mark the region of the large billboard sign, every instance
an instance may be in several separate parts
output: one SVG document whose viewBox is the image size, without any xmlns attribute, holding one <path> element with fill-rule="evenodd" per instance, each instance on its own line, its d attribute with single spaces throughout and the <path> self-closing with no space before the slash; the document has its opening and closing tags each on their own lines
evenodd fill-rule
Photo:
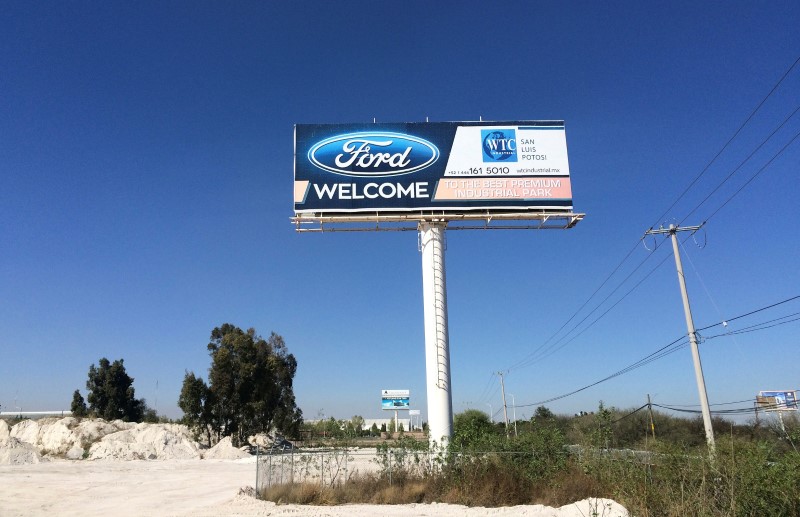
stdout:
<svg viewBox="0 0 800 517">
<path fill-rule="evenodd" d="M 789 411 L 798 409 L 797 392 L 794 390 L 788 390 L 786 391 L 760 391 L 756 400 L 759 408 L 769 411 Z"/>
<path fill-rule="evenodd" d="M 294 209 L 297 214 L 322 214 L 364 212 L 467 212 L 473 210 L 541 210 L 569 212 L 573 209 L 564 121 L 513 121 L 509 122 L 460 122 L 361 124 L 299 124 L 295 126 L 295 154 Z"/>
<path fill-rule="evenodd" d="M 408 410 L 410 407 L 410 394 L 409 390 L 381 390 L 381 404 L 382 410 Z"/>
</svg>

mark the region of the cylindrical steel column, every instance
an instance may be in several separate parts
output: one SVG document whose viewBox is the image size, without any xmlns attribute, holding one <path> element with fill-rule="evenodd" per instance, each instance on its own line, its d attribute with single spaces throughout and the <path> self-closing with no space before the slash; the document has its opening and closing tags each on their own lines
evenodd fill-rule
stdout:
<svg viewBox="0 0 800 517">
<path fill-rule="evenodd" d="M 444 251 L 444 235 L 446 223 L 432 223 L 424 222 L 419 225 L 420 249 L 422 256 L 423 290 L 426 367 L 427 401 L 429 433 L 429 440 L 439 446 L 446 446 L 452 437 L 452 401 L 450 379 L 450 367 Z"/>
</svg>

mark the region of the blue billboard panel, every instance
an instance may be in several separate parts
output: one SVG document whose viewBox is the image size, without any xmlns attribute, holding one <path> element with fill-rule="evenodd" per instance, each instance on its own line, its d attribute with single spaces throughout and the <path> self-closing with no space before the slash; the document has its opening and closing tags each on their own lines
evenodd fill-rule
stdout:
<svg viewBox="0 0 800 517">
<path fill-rule="evenodd" d="M 462 122 L 363 124 L 299 124 L 295 126 L 295 154 L 294 209 L 296 213 L 405 212 L 447 211 L 452 212 L 493 209 L 529 209 L 572 211 L 572 196 L 564 126 L 564 121 L 513 121 L 509 122 Z"/>
<path fill-rule="evenodd" d="M 409 390 L 381 390 L 381 410 L 408 410 L 410 407 L 410 395 Z"/>
<path fill-rule="evenodd" d="M 759 407 L 768 411 L 796 411 L 798 408 L 797 393 L 795 390 L 788 390 L 784 391 L 761 391 L 757 397 L 757 403 Z"/>
</svg>

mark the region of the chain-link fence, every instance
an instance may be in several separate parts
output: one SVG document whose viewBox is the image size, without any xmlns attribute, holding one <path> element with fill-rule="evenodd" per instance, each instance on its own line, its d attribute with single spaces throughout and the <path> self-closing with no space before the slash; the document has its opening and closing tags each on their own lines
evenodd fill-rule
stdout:
<svg viewBox="0 0 800 517">
<path fill-rule="evenodd" d="M 420 474 L 427 472 L 436 461 L 427 451 L 410 451 L 406 449 L 340 448 L 275 450 L 271 449 L 257 451 L 256 487 L 257 491 L 276 485 L 296 483 L 314 483 L 330 487 L 340 485 L 360 475 L 367 474 L 379 474 L 387 476 L 390 484 L 395 473 Z"/>
<path fill-rule="evenodd" d="M 257 454 L 256 471 L 256 487 L 258 492 L 272 486 L 296 483 L 313 483 L 325 487 L 339 486 L 364 474 L 383 476 L 390 484 L 399 476 L 423 476 L 436 473 L 446 464 L 451 467 L 470 468 L 478 462 L 492 458 L 503 463 L 543 473 L 559 463 L 559 458 L 571 456 L 580 462 L 591 458 L 634 463 L 649 467 L 654 461 L 653 453 L 645 451 L 597 449 L 574 445 L 565 447 L 553 455 L 538 451 L 518 451 L 450 452 L 445 455 L 433 453 L 426 449 L 380 447 L 376 448 L 341 447 L 309 449 L 260 449 Z"/>
</svg>

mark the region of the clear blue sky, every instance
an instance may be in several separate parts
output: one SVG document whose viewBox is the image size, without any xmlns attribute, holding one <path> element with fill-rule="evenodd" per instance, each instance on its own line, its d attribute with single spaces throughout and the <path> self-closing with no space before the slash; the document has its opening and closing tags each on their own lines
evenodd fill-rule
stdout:
<svg viewBox="0 0 800 517">
<path fill-rule="evenodd" d="M 416 233 L 296 234 L 291 226 L 294 123 L 547 119 L 565 119 L 575 208 L 587 218 L 569 232 L 449 232 L 447 263 L 454 410 L 500 408 L 498 371 L 505 371 L 545 344 L 558 350 L 506 375 L 506 389 L 520 406 L 558 396 L 614 373 L 686 333 L 670 246 L 662 246 L 636 271 L 649 252 L 641 245 L 559 335 L 574 327 L 632 272 L 632 277 L 565 340 L 548 340 L 583 305 L 654 223 L 699 224 L 708 218 L 705 248 L 686 242 L 684 264 L 698 328 L 799 295 L 800 143 L 796 141 L 723 208 L 714 212 L 800 130 L 797 115 L 697 211 L 689 214 L 800 102 L 800 65 L 796 66 L 727 149 L 676 205 L 671 207 L 800 55 L 800 5 L 796 2 L 38 2 L 7 2 L 0 18 L 0 399 L 3 411 L 67 409 L 76 387 L 84 392 L 88 367 L 100 358 L 123 359 L 139 396 L 168 416 L 178 416 L 177 399 L 185 369 L 205 376 L 210 362 L 206 349 L 211 329 L 225 322 L 283 335 L 299 363 L 295 391 L 305 417 L 380 417 L 380 389 L 411 389 L 412 406 L 426 410 L 421 265 Z M 753 399 L 757 391 L 800 388 L 797 365 L 798 322 L 703 342 L 701 350 L 711 404 Z M 547 406 L 559 414 L 595 410 L 599 401 L 622 408 L 641 406 L 649 392 L 661 404 L 698 404 L 690 351 L 684 347 L 669 356 Z M 800 311 L 797 301 L 729 323 L 733 331 Z M 588 329 L 571 339 L 639 282 L 639 286 Z M 519 408 L 518 416 L 530 416 L 533 407 Z"/>
</svg>

